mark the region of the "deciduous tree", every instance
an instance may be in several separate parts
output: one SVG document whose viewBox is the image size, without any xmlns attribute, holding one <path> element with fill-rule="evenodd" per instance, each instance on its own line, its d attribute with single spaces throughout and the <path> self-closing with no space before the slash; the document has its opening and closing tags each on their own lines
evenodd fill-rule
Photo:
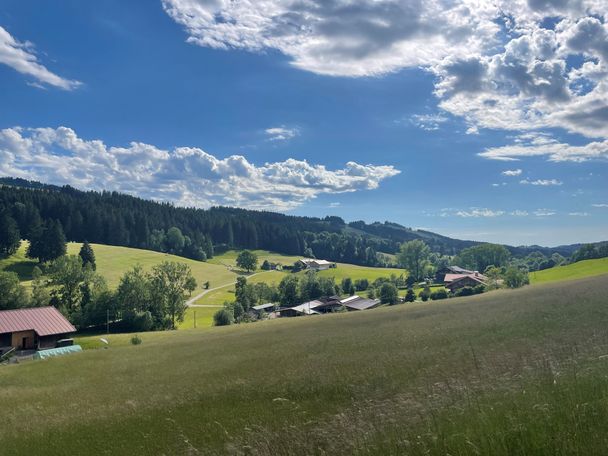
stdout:
<svg viewBox="0 0 608 456">
<path fill-rule="evenodd" d="M 429 263 L 428 259 L 430 254 L 430 249 L 422 240 L 414 240 L 402 244 L 398 256 L 398 261 L 400 266 L 408 270 L 410 276 L 413 280 L 418 281 L 424 278 L 424 274 Z"/>
</svg>

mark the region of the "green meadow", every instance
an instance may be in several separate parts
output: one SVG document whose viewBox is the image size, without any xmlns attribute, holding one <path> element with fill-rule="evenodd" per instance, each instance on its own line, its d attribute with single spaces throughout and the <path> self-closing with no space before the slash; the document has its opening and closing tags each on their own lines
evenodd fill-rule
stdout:
<svg viewBox="0 0 608 456">
<path fill-rule="evenodd" d="M 200 287 L 206 281 L 210 281 L 211 286 L 223 284 L 236 280 L 236 273 L 221 265 L 198 261 L 163 253 L 147 250 L 96 244 L 91 244 L 96 256 L 97 272 L 103 276 L 111 288 L 115 288 L 118 284 L 121 276 L 135 265 L 139 264 L 146 270 L 165 261 L 183 262 L 189 265 Z M 27 242 L 23 242 L 16 254 L 8 258 L 0 260 L 0 270 L 6 270 L 16 272 L 27 286 L 32 279 L 32 271 L 37 262 L 26 257 Z M 82 244 L 78 243 L 67 243 L 67 253 L 71 255 L 77 255 Z"/>
<path fill-rule="evenodd" d="M 0 367 L 0 440 L 3 454 L 20 455 L 38 454 L 42 447 L 46 455 L 132 454 L 337 455 L 462 455 L 466 454 L 519 455 L 604 454 L 608 441 L 608 338 L 607 275 L 582 280 L 538 285 L 437 302 L 405 304 L 368 311 L 286 319 L 208 329 L 140 334 L 142 345 L 129 345 L 129 335 L 110 336 L 110 346 L 69 356 Z M 89 348 L 102 345 L 91 336 L 79 341 Z"/>
<path fill-rule="evenodd" d="M 608 258 L 585 260 L 564 266 L 560 266 L 540 271 L 530 273 L 530 283 L 540 283 L 557 281 L 570 280 L 599 275 L 608 273 Z"/>
</svg>

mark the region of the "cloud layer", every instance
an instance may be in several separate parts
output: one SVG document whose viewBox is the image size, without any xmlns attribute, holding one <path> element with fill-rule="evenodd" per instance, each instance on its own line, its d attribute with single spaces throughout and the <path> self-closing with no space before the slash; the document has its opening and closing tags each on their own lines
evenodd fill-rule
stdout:
<svg viewBox="0 0 608 456">
<path fill-rule="evenodd" d="M 435 91 L 442 109 L 465 120 L 471 133 L 483 128 L 523 131 L 541 131 L 550 128 L 559 128 L 594 139 L 608 139 L 608 1 L 604 0 L 424 0 L 162 0 L 165 11 L 187 31 L 189 43 L 219 49 L 240 49 L 256 52 L 275 50 L 285 55 L 295 67 L 318 74 L 350 77 L 375 76 L 413 67 L 423 67 L 435 78 Z M 549 159 L 578 161 L 605 157 L 606 141 L 600 141 L 578 148 L 564 144 L 557 153 L 555 145 L 540 148 Z M 507 159 L 532 154 L 538 145 L 532 145 L 523 152 L 521 147 L 482 157 Z M 437 127 L 437 123 L 416 119 L 423 126 Z"/>
<path fill-rule="evenodd" d="M 78 188 L 95 190 L 110 189 L 185 206 L 206 207 L 214 205 L 226 205 L 263 209 L 288 210 L 296 207 L 320 194 L 331 194 L 375 189 L 384 180 L 401 172 L 392 166 L 363 165 L 349 161 L 343 169 L 329 170 L 324 166 L 293 159 L 256 166 L 242 156 L 235 155 L 220 159 L 198 148 L 178 147 L 168 151 L 145 143 L 133 142 L 126 147 L 107 146 L 100 140 L 87 140 L 80 138 L 71 128 L 27 128 L 16 127 L 0 130 L 0 174 L 60 184 L 68 184 Z"/>
<path fill-rule="evenodd" d="M 575 162 L 581 162 L 593 159 L 608 159 L 608 140 L 590 142 L 581 146 L 576 146 L 560 142 L 545 134 L 531 133 L 526 133 L 518 136 L 511 145 L 487 149 L 477 155 L 490 159 L 506 161 L 516 161 L 528 157 L 547 157 L 549 161 L 560 162 L 568 161 Z"/>
<path fill-rule="evenodd" d="M 77 88 L 81 83 L 77 81 L 69 80 L 61 77 L 49 71 L 46 67 L 39 63 L 34 51 L 32 43 L 26 42 L 20 42 L 11 36 L 4 28 L 0 26 L 0 62 L 11 67 L 21 73 L 35 78 L 37 82 L 34 84 L 44 84 L 54 86 L 66 90 L 71 90 Z"/>
</svg>

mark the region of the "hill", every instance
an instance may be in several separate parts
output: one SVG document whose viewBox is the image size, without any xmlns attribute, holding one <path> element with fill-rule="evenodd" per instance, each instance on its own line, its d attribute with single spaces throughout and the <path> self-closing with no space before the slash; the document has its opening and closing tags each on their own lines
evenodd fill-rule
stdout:
<svg viewBox="0 0 608 456">
<path fill-rule="evenodd" d="M 608 340 L 604 336 L 608 310 L 605 304 L 608 282 L 605 276 L 564 283 L 546 284 L 428 304 L 402 305 L 365 312 L 290 319 L 199 331 L 179 331 L 142 335 L 142 346 L 119 345 L 56 359 L 0 367 L 0 422 L 0 439 L 3 451 L 12 455 L 32 454 L 45 447 L 45 454 L 338 454 L 375 455 L 398 454 L 480 454 L 509 455 L 602 454 L 607 446 Z"/>
<path fill-rule="evenodd" d="M 236 279 L 237 274 L 221 265 L 198 261 L 163 253 L 140 249 L 96 244 L 91 244 L 96 256 L 97 272 L 104 277 L 110 288 L 115 288 L 118 284 L 121 276 L 138 264 L 146 270 L 165 261 L 172 261 L 186 263 L 191 269 L 193 274 L 200 286 L 206 281 L 210 281 L 212 285 L 226 284 Z M 37 265 L 37 261 L 26 258 L 25 253 L 28 244 L 24 242 L 16 254 L 6 259 L 0 259 L 0 270 L 6 270 L 16 272 L 27 286 L 31 280 L 33 268 Z M 67 254 L 72 255 L 77 255 L 82 244 L 70 242 L 67 246 Z"/>
<path fill-rule="evenodd" d="M 294 216 L 270 212 L 223 207 L 204 209 L 177 207 L 170 204 L 154 202 L 115 192 L 83 192 L 68 186 L 60 187 L 10 178 L 0 178 L 0 212 L 4 211 L 17 221 L 22 237 L 28 238 L 41 223 L 58 219 L 69 241 L 81 242 L 86 239 L 90 242 L 176 253 L 195 259 L 211 258 L 216 253 L 234 248 L 261 249 L 299 256 L 314 256 L 332 261 L 369 266 L 384 266 L 387 258 L 377 253 L 395 254 L 403 241 L 422 239 L 434 252 L 453 255 L 480 242 L 454 239 L 424 230 L 416 230 L 391 222 L 376 222 L 369 224 L 362 221 L 346 222 L 339 217 L 327 216 L 323 218 Z M 539 251 L 549 257 L 554 252 L 569 257 L 579 245 L 550 248 L 535 246 L 507 247 L 516 257 Z M 179 228 L 180 234 L 172 237 L 168 231 Z"/>
<path fill-rule="evenodd" d="M 560 266 L 540 271 L 530 273 L 530 279 L 531 283 L 538 283 L 571 280 L 604 274 L 608 273 L 608 258 L 601 258 L 599 259 L 584 260 L 564 266 Z"/>
</svg>

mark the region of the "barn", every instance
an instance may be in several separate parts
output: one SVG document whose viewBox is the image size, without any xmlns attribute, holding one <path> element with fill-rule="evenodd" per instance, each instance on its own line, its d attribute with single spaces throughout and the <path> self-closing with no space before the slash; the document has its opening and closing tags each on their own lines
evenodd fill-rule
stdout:
<svg viewBox="0 0 608 456">
<path fill-rule="evenodd" d="M 64 339 L 77 330 L 55 307 L 39 307 L 0 311 L 0 348 L 14 348 L 18 350 L 38 350 L 55 348 L 59 340 Z"/>
</svg>

